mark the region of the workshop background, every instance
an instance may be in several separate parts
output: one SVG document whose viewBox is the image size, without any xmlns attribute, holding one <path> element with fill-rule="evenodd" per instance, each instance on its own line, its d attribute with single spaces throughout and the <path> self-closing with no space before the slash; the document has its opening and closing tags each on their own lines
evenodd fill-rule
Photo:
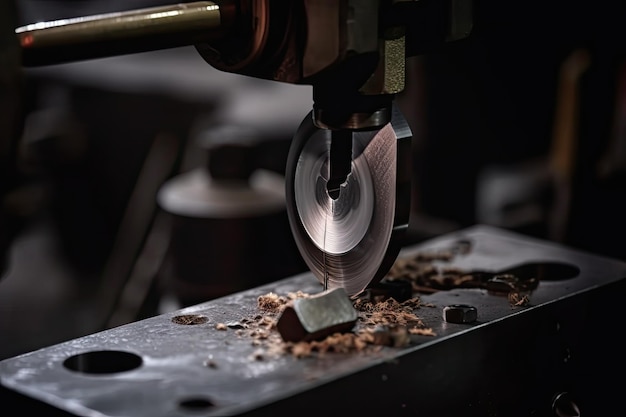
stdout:
<svg viewBox="0 0 626 417">
<path fill-rule="evenodd" d="M 306 271 L 291 236 L 281 195 L 281 181 L 291 137 L 312 106 L 311 87 L 290 85 L 220 72 L 207 65 L 192 46 L 39 68 L 20 68 L 13 28 L 33 22 L 169 4 L 163 1 L 43 0 L 3 1 L 1 7 L 0 138 L 1 184 L 0 244 L 6 257 L 0 281 L 0 359 Z M 626 115 L 625 29 L 626 5 L 616 0 L 593 4 L 560 0 L 539 4 L 477 0 L 471 37 L 407 60 L 407 88 L 397 98 L 414 132 L 413 206 L 406 245 L 479 223 L 490 224 L 625 261 Z M 240 186 L 243 177 L 248 196 L 264 195 L 265 205 L 251 205 L 222 190 L 232 180 Z M 235 216 L 237 203 L 245 205 L 247 217 Z M 175 200 L 176 191 L 187 199 Z"/>
</svg>

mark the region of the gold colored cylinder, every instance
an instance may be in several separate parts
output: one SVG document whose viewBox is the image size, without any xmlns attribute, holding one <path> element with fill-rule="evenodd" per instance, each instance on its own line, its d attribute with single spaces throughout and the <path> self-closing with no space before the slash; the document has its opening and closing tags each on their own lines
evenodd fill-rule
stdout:
<svg viewBox="0 0 626 417">
<path fill-rule="evenodd" d="M 15 29 L 23 52 L 22 61 L 23 66 L 34 66 L 45 65 L 155 50 L 191 45 L 221 36 L 222 30 L 234 20 L 232 8 L 221 6 L 209 0 L 187 3 L 65 19 L 31 24 Z"/>
</svg>

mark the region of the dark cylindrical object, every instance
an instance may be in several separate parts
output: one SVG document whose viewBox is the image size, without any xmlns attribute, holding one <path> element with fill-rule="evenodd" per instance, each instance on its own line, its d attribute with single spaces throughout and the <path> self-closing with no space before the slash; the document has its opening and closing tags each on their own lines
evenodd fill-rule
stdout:
<svg viewBox="0 0 626 417">
<path fill-rule="evenodd" d="M 198 145 L 207 151 L 207 166 L 202 166 L 174 177 L 162 186 L 158 198 L 160 207 L 171 215 L 173 220 L 164 289 L 182 305 L 192 305 L 263 284 L 303 271 L 304 265 L 291 234 L 286 211 L 283 175 L 258 168 L 255 157 L 259 146 L 257 134 L 252 130 L 235 126 L 216 126 L 201 133 L 197 139 Z"/>
</svg>

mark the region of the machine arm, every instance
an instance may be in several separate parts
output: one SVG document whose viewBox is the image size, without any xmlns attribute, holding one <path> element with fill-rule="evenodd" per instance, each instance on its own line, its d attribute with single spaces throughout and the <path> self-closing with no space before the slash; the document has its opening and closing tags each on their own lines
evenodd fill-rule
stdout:
<svg viewBox="0 0 626 417">
<path fill-rule="evenodd" d="M 383 277 L 398 255 L 404 232 L 408 227 L 410 199 L 411 131 L 394 103 L 395 95 L 405 88 L 405 61 L 408 56 L 423 53 L 446 42 L 467 37 L 472 29 L 472 0 L 340 0 L 271 1 L 267 0 L 226 0 L 218 2 L 204 1 L 26 25 L 16 30 L 23 52 L 24 65 L 39 65 L 187 45 L 193 45 L 208 64 L 223 71 L 287 83 L 312 85 L 314 106 L 296 133 L 288 157 L 286 173 L 287 210 L 292 231 L 304 260 L 325 288 L 342 287 L 353 297 Z"/>
</svg>

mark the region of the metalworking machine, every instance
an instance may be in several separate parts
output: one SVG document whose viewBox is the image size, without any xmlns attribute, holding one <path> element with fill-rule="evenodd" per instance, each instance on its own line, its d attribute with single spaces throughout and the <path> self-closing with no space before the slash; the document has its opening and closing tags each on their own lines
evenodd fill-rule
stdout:
<svg viewBox="0 0 626 417">
<path fill-rule="evenodd" d="M 610 333 L 612 324 L 602 318 L 618 316 L 619 294 L 624 292 L 626 264 L 488 227 L 472 227 L 403 251 L 402 238 L 409 221 L 411 194 L 411 130 L 393 100 L 404 87 L 405 59 L 469 36 L 472 28 L 471 1 L 249 1 L 195 2 L 28 25 L 17 29 L 24 65 L 41 65 L 192 44 L 207 63 L 220 70 L 282 82 L 313 85 L 314 106 L 296 132 L 287 158 L 286 181 L 287 210 L 293 235 L 310 272 L 185 309 L 105 331 L 0 362 L 0 376 L 7 398 L 14 403 L 72 415 L 261 415 L 293 411 L 304 405 L 310 410 L 411 415 L 580 415 L 580 410 L 607 414 L 618 402 L 618 389 L 603 378 L 603 368 L 620 355 L 613 344 L 599 347 L 579 329 L 582 324 L 595 332 Z M 389 340 L 372 350 L 324 352 L 306 358 L 257 350 L 273 338 L 259 330 L 259 300 L 266 294 L 315 293 L 342 288 L 352 300 L 395 294 L 394 298 L 408 300 L 414 291 L 429 289 L 416 313 L 421 317 L 401 343 L 377 323 L 371 334 L 385 334 Z M 409 296 L 393 293 L 393 283 L 410 283 Z M 368 327 L 364 315 L 356 327 Z M 405 270 L 393 269 L 408 259 Z M 617 359 L 613 364 L 623 369 L 624 361 Z"/>
<path fill-rule="evenodd" d="M 344 287 L 350 296 L 358 294 L 384 276 L 397 256 L 410 213 L 411 133 L 406 121 L 393 104 L 395 95 L 405 88 L 405 59 L 442 43 L 468 37 L 472 27 L 471 1 L 429 2 L 397 1 L 350 2 L 324 1 L 285 2 L 247 1 L 207 2 L 203 1 L 32 24 L 17 29 L 25 66 L 34 66 L 192 44 L 209 64 L 220 70 L 283 82 L 312 85 L 314 105 L 295 135 L 287 163 L 287 207 L 291 225 L 299 249 L 311 271 L 329 288 Z"/>
</svg>

